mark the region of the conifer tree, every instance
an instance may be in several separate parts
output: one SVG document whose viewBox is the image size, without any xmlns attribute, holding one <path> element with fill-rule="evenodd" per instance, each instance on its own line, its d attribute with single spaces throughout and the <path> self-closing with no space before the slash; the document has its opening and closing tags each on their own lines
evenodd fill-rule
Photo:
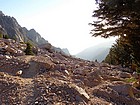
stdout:
<svg viewBox="0 0 140 105">
<path fill-rule="evenodd" d="M 126 41 L 122 42 L 125 44 L 123 45 L 128 45 L 131 50 L 132 51 L 130 55 L 133 55 L 135 62 L 140 66 L 140 45 L 140 0 L 96 0 L 98 7 L 98 9 L 94 11 L 93 17 L 95 17 L 98 19 L 89 24 L 93 26 L 93 30 L 91 30 L 91 34 L 96 37 L 96 36 L 100 36 L 106 38 L 107 38 L 111 36 L 118 36 L 122 38 Z"/>
<path fill-rule="evenodd" d="M 139 80 L 138 78 L 139 84 L 139 88 L 140 86 L 140 72 L 139 74 L 140 68 L 140 0 L 96 0 L 96 1 L 98 5 L 98 9 L 94 11 L 93 17 L 95 17 L 98 19 L 95 21 L 92 22 L 94 23 L 89 23 L 93 26 L 93 30 L 91 30 L 91 34 L 94 36 L 100 36 L 106 38 L 110 37 L 111 36 L 119 36 L 119 38 L 123 38 L 124 42 L 123 41 L 123 45 L 127 45 L 129 46 L 126 51 L 130 56 L 128 57 L 131 58 L 131 57 L 133 58 L 133 62 L 135 62 L 137 66 L 137 72 L 139 75 Z M 129 54 L 129 50 L 131 51 L 133 51 Z M 125 62 L 124 60 L 123 63 Z"/>
<path fill-rule="evenodd" d="M 32 45 L 28 42 L 27 41 L 27 46 L 25 50 L 26 55 L 34 55 L 33 51 L 32 50 Z"/>
</svg>

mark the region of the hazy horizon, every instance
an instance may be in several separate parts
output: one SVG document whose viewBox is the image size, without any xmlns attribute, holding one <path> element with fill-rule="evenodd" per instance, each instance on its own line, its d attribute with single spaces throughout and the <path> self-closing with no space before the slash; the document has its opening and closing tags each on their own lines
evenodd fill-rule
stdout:
<svg viewBox="0 0 140 105">
<path fill-rule="evenodd" d="M 74 55 L 87 48 L 96 45 L 100 43 L 106 42 L 111 40 L 115 40 L 115 38 L 106 39 L 97 37 L 97 38 L 91 36 L 90 32 L 91 28 L 88 24 L 89 23 L 93 21 L 92 14 L 93 11 L 96 7 L 94 0 L 69 0 L 71 1 L 65 0 L 42 0 L 38 1 L 30 0 L 13 0 L 9 1 L 5 0 L 1 0 L 0 9 L 5 15 L 7 15 L 15 17 L 18 22 L 22 27 L 26 27 L 28 29 L 35 29 L 41 36 L 47 40 L 53 45 L 57 47 L 64 48 L 68 48 L 68 49 L 72 55 Z"/>
</svg>

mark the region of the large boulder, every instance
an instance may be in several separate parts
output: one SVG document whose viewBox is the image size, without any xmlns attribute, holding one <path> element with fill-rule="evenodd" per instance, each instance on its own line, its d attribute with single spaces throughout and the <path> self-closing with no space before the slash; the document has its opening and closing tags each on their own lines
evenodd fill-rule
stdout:
<svg viewBox="0 0 140 105">
<path fill-rule="evenodd" d="M 102 77 L 101 71 L 100 70 L 96 70 L 88 74 L 84 80 L 84 84 L 87 86 L 92 87 L 96 86 L 102 83 L 103 78 Z"/>
<path fill-rule="evenodd" d="M 31 60 L 33 61 L 37 63 L 38 63 L 39 67 L 40 68 L 53 69 L 54 69 L 54 65 L 55 65 L 50 59 L 49 57 L 40 56 L 36 56 Z"/>
<path fill-rule="evenodd" d="M 85 100 L 87 103 L 90 98 L 89 95 L 87 93 L 84 89 L 74 84 L 71 84 L 69 86 L 73 88 L 78 92 L 78 95 L 76 96 L 76 99 L 79 99 L 81 97 L 82 98 Z M 80 97 L 79 96 L 80 96 Z M 79 97 L 79 98 L 78 97 Z"/>
</svg>

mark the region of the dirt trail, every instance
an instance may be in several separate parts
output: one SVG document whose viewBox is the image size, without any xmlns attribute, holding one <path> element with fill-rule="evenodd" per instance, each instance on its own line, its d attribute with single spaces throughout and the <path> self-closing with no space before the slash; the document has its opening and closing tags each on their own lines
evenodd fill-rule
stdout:
<svg viewBox="0 0 140 105">
<path fill-rule="evenodd" d="M 30 62 L 33 57 L 34 57 L 36 56 L 27 55 L 26 56 L 22 56 L 18 57 L 20 58 L 26 62 L 26 63 Z"/>
<path fill-rule="evenodd" d="M 21 89 L 22 102 L 25 104 L 26 102 L 27 105 L 31 103 L 34 98 L 34 84 L 33 79 L 25 79 L 24 82 L 24 87 L 22 88 Z"/>
<path fill-rule="evenodd" d="M 36 57 L 35 56 L 28 55 L 24 56 L 20 56 L 19 58 L 23 60 L 24 61 L 26 61 L 24 62 L 29 64 L 29 68 L 26 70 L 24 70 L 24 72 L 22 76 L 25 78 L 31 78 L 37 74 L 38 72 L 38 63 L 37 63 L 33 61 L 32 62 L 32 58 Z"/>
<path fill-rule="evenodd" d="M 38 63 L 34 62 L 30 62 L 30 66 L 28 70 L 27 72 L 26 70 L 26 74 L 25 72 L 24 77 L 29 78 L 30 78 L 36 75 L 38 72 L 39 71 L 38 66 L 39 66 Z"/>
</svg>

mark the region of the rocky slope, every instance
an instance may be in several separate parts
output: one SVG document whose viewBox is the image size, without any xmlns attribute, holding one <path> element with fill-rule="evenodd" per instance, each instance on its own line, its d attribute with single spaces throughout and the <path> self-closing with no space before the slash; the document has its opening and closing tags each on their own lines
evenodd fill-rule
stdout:
<svg viewBox="0 0 140 105">
<path fill-rule="evenodd" d="M 130 73 L 130 69 L 126 68 L 122 68 L 118 66 L 109 65 L 104 63 L 100 63 L 79 59 L 60 53 L 50 49 L 51 48 L 46 49 L 38 48 L 37 55 L 31 56 L 25 55 L 23 51 L 27 46 L 22 43 L 16 42 L 10 39 L 0 39 L 0 71 L 0 105 L 140 105 L 140 93 L 139 89 L 135 88 L 133 84 L 126 81 L 128 79 L 133 78 L 138 78 Z M 21 74 L 17 74 L 18 70 L 23 72 Z M 20 50 L 20 54 L 13 51 L 17 51 Z M 5 46 L 8 46 L 10 50 L 6 49 Z"/>
</svg>

